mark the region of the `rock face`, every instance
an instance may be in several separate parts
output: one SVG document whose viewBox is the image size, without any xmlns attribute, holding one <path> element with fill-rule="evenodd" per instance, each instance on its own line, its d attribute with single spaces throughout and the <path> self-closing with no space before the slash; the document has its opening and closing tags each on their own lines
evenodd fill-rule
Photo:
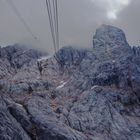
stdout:
<svg viewBox="0 0 140 140">
<path fill-rule="evenodd" d="M 124 32 L 120 29 L 119 28 L 108 25 L 103 25 L 98 29 L 97 29 L 95 34 L 93 38 L 93 47 L 97 47 L 101 46 L 101 47 L 105 46 L 110 47 L 114 47 L 114 45 L 116 46 L 127 47 L 129 46 L 126 40 L 126 38 Z"/>
<path fill-rule="evenodd" d="M 122 30 L 112 26 L 106 25 L 102 25 L 96 32 L 93 38 L 93 49 L 78 49 L 71 47 L 64 47 L 58 51 L 56 57 L 44 56 L 44 54 L 36 51 L 18 47 L 9 47 L 0 49 L 0 59 L 1 63 L 0 68 L 0 117 L 2 121 L 0 123 L 0 140 L 71 140 L 140 140 L 140 47 L 130 47 L 126 40 L 125 35 Z"/>
</svg>

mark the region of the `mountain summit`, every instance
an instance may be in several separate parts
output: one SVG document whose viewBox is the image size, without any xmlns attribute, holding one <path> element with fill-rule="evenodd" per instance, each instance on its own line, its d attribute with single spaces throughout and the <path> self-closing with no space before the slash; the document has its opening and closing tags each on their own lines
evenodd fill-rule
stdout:
<svg viewBox="0 0 140 140">
<path fill-rule="evenodd" d="M 127 43 L 124 32 L 120 29 L 109 25 L 102 25 L 96 32 L 93 38 L 93 49 L 79 49 L 71 47 L 62 47 L 57 53 L 57 62 L 54 56 L 50 56 L 32 49 L 15 46 L 11 46 L 4 48 L 0 48 L 0 121 L 0 140 L 139 140 L 140 138 L 140 47 L 132 47 Z"/>
<path fill-rule="evenodd" d="M 116 45 L 124 47 L 129 46 L 126 40 L 126 38 L 124 32 L 120 29 L 116 27 L 108 25 L 103 25 L 101 26 L 97 29 L 95 34 L 93 38 L 93 47 L 105 46 L 114 47 L 112 46 Z"/>
</svg>

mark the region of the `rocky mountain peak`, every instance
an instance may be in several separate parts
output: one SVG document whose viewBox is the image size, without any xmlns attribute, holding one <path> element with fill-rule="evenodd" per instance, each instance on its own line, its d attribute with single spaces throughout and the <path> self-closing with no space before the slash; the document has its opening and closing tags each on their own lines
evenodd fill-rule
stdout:
<svg viewBox="0 0 140 140">
<path fill-rule="evenodd" d="M 122 30 L 112 26 L 107 25 L 103 25 L 97 30 L 93 39 L 94 49 L 82 49 L 70 47 L 62 47 L 56 54 L 59 61 L 57 61 L 56 57 L 45 54 L 32 49 L 17 46 L 11 46 L 0 49 L 0 121 L 0 140 L 140 140 L 140 47 L 135 47 L 131 48 L 126 41 L 125 35 Z"/>
<path fill-rule="evenodd" d="M 102 25 L 97 29 L 95 34 L 93 38 L 93 47 L 102 47 L 100 46 L 104 47 L 109 46 L 107 47 L 112 47 L 117 45 L 118 46 L 125 47 L 123 46 L 127 47 L 129 46 L 126 40 L 126 38 L 124 32 L 120 29 L 116 27 L 109 25 L 103 25 L 105 24 Z"/>
</svg>

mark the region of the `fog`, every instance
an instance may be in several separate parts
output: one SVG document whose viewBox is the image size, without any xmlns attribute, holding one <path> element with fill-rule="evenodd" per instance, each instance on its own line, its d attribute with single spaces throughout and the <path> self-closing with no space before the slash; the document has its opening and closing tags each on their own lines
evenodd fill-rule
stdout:
<svg viewBox="0 0 140 140">
<path fill-rule="evenodd" d="M 58 0 L 59 18 L 60 46 L 66 46 L 68 45 L 80 47 L 92 47 L 92 38 L 94 34 L 96 29 L 102 24 L 108 24 L 116 26 L 122 28 L 126 34 L 128 42 L 132 45 L 140 45 L 140 27 L 139 29 L 140 21 L 139 15 L 140 11 L 140 0 L 80 0 Z M 33 46 L 39 49 L 43 49 L 51 52 L 53 51 L 53 47 L 49 25 L 47 11 L 46 7 L 45 0 L 12 0 L 16 6 L 20 14 L 24 19 L 33 32 L 33 34 L 37 37 L 37 41 L 31 36 L 17 16 L 11 7 L 7 2 L 7 0 L 0 0 L 0 17 L 1 21 L 0 26 L 0 45 L 5 46 L 11 44 L 19 43 L 27 45 Z"/>
</svg>

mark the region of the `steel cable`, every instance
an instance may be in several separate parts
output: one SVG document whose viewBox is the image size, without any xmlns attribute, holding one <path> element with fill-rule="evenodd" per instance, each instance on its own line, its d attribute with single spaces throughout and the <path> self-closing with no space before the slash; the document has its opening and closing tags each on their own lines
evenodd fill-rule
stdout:
<svg viewBox="0 0 140 140">
<path fill-rule="evenodd" d="M 33 31 L 31 29 L 27 23 L 26 23 L 24 19 L 19 12 L 14 3 L 12 0 L 7 0 L 7 1 L 15 13 L 16 15 L 20 20 L 28 32 L 30 35 L 31 33 L 31 36 L 35 39 L 37 39 L 36 35 L 34 35 Z"/>
</svg>

